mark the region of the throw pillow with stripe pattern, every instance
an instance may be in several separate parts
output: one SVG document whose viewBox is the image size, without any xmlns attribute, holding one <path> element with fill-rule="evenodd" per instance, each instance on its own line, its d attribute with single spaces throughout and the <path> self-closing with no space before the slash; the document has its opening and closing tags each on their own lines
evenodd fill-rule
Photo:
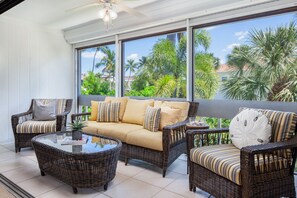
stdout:
<svg viewBox="0 0 297 198">
<path fill-rule="evenodd" d="M 160 124 L 161 108 L 156 108 L 148 106 L 146 110 L 144 121 L 143 127 L 148 130 L 154 132 L 158 131 L 159 125 Z"/>
<path fill-rule="evenodd" d="M 110 103 L 99 102 L 98 107 L 98 111 L 97 122 L 119 122 L 119 116 L 120 106 L 120 102 Z"/>
</svg>

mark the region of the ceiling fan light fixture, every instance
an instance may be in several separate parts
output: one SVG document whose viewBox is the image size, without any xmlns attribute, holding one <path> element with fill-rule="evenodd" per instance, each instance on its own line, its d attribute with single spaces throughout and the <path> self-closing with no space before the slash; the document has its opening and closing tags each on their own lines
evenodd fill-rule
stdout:
<svg viewBox="0 0 297 198">
<path fill-rule="evenodd" d="M 112 20 L 115 20 L 118 16 L 118 14 L 117 14 L 115 5 L 111 3 L 103 3 L 102 7 L 98 12 L 98 17 L 102 19 L 105 24 L 108 30 L 108 27 L 112 24 Z"/>
<path fill-rule="evenodd" d="M 109 13 L 110 16 L 112 20 L 116 19 L 118 16 L 118 15 L 114 10 L 110 10 Z"/>
</svg>

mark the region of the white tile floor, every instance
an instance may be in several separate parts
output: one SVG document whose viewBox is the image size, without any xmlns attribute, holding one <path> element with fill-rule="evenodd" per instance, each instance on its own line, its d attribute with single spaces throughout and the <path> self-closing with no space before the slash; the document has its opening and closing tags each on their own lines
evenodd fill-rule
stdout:
<svg viewBox="0 0 297 198">
<path fill-rule="evenodd" d="M 14 153 L 14 145 L 10 144 L 8 145 L 0 145 L 0 172 L 11 180 L 34 196 L 42 198 L 53 197 L 57 198 L 70 197 L 94 197 L 98 198 L 113 197 L 125 197 L 136 198 L 140 197 L 144 198 L 155 197 L 178 197 L 200 197 L 202 198 L 210 196 L 206 193 L 199 190 L 195 193 L 188 191 L 188 176 L 186 173 L 186 156 L 182 156 L 173 163 L 169 168 L 165 178 L 162 177 L 162 170 L 154 166 L 144 162 L 135 160 L 131 160 L 127 166 L 121 161 L 118 162 L 117 173 L 113 181 L 109 183 L 108 191 L 104 191 L 102 187 L 91 189 L 78 189 L 78 194 L 73 194 L 72 187 L 48 175 L 41 177 L 34 151 L 30 148 L 24 149 L 19 153 Z"/>
<path fill-rule="evenodd" d="M 118 161 L 117 174 L 113 181 L 109 183 L 108 191 L 104 191 L 102 187 L 90 189 L 78 189 L 78 194 L 73 194 L 72 187 L 48 175 L 41 177 L 34 151 L 30 148 L 24 149 L 19 153 L 15 154 L 14 149 L 14 145 L 0 145 L 0 172 L 11 180 L 34 196 L 40 198 L 49 198 L 80 197 L 103 198 L 114 197 L 147 198 L 151 197 L 158 198 L 180 198 L 182 197 L 205 198 L 209 196 L 209 194 L 198 189 L 195 193 L 188 191 L 188 176 L 186 173 L 186 156 L 182 156 L 175 161 L 168 169 L 166 177 L 163 179 L 161 169 L 146 163 L 135 160 L 130 161 L 127 167 L 122 161 Z"/>
</svg>

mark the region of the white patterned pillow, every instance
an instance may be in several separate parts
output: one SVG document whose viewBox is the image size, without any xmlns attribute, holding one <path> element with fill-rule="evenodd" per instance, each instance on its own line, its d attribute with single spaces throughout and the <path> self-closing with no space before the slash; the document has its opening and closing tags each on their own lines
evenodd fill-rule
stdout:
<svg viewBox="0 0 297 198">
<path fill-rule="evenodd" d="M 262 113 L 253 109 L 246 109 L 242 111 L 232 119 L 229 129 L 232 142 L 237 148 L 241 149 L 242 147 L 260 144 L 265 144 L 269 142 L 271 138 L 271 126 L 267 117 Z"/>
</svg>

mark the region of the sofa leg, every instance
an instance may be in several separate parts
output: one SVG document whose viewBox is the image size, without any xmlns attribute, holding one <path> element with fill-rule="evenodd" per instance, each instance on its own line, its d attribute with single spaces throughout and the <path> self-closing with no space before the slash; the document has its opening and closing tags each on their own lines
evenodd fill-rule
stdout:
<svg viewBox="0 0 297 198">
<path fill-rule="evenodd" d="M 163 178 L 165 178 L 166 174 L 166 168 L 164 168 L 163 171 Z"/>
<path fill-rule="evenodd" d="M 17 153 L 21 151 L 21 148 L 16 146 L 15 149 L 15 153 Z"/>
<path fill-rule="evenodd" d="M 191 184 L 189 184 L 189 191 L 192 191 L 193 189 L 193 185 Z"/>
<path fill-rule="evenodd" d="M 127 166 L 128 162 L 128 158 L 125 158 L 125 166 Z"/>
</svg>

